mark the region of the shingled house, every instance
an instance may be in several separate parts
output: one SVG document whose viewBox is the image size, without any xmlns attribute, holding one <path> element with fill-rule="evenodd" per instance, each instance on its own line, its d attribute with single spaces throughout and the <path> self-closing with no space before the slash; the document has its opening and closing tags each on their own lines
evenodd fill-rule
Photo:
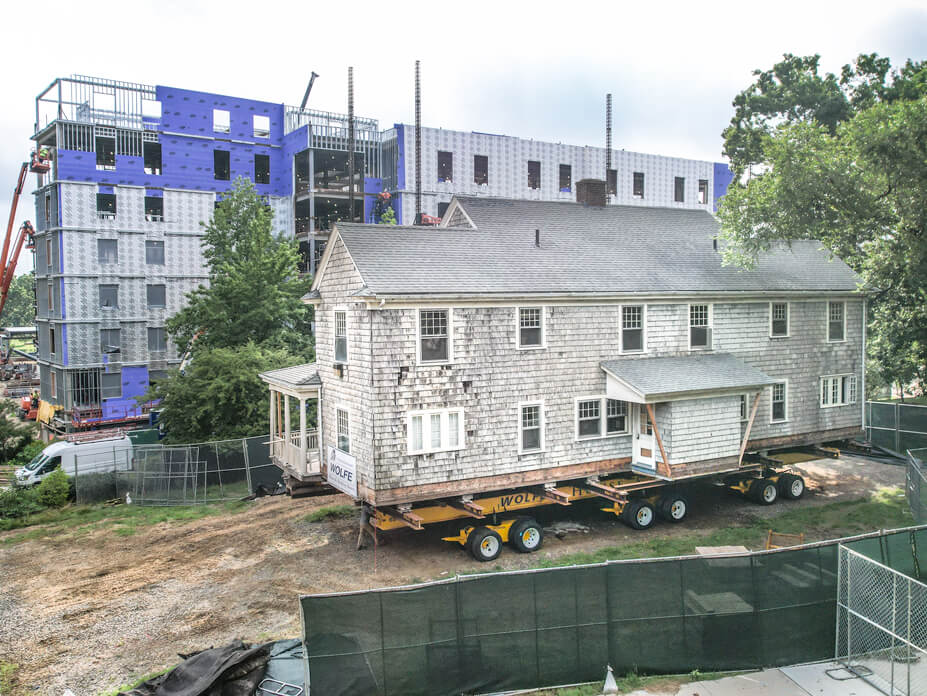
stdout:
<svg viewBox="0 0 927 696">
<path fill-rule="evenodd" d="M 323 476 L 326 459 L 340 451 L 356 462 L 357 496 L 374 506 L 482 492 L 634 469 L 670 479 L 737 466 L 745 451 L 849 438 L 862 430 L 865 298 L 852 271 L 813 242 L 799 242 L 763 255 L 753 271 L 724 266 L 717 246 L 718 222 L 708 211 L 460 197 L 453 200 L 440 229 L 337 224 L 306 302 L 316 305 L 317 363 L 262 374 L 271 391 L 272 438 L 275 461 L 296 479 Z"/>
</svg>

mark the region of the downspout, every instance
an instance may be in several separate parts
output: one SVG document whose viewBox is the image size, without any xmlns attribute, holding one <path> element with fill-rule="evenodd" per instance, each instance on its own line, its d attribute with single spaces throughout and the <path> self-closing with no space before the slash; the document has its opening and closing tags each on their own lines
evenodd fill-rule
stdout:
<svg viewBox="0 0 927 696">
<path fill-rule="evenodd" d="M 867 299 L 864 295 L 862 307 L 862 348 L 861 358 L 862 368 L 860 397 L 862 416 L 861 420 L 864 433 L 866 425 L 866 405 L 867 401 L 866 394 L 866 347 L 867 325 Z"/>
<path fill-rule="evenodd" d="M 376 408 L 376 395 L 374 391 L 374 366 L 373 357 L 374 353 L 373 344 L 373 321 L 377 313 L 371 309 L 367 309 L 369 317 L 368 326 L 368 344 L 370 352 L 369 392 L 371 400 L 371 412 L 370 416 L 371 422 L 371 465 L 373 478 L 376 480 L 375 466 L 376 456 L 375 422 Z M 381 307 L 384 302 L 381 300 Z"/>
</svg>

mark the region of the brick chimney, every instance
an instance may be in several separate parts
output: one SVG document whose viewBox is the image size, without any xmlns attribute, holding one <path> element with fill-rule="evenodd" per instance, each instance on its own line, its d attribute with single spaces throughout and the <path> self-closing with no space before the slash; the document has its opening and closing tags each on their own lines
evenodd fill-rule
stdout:
<svg viewBox="0 0 927 696">
<path fill-rule="evenodd" d="M 588 206 L 603 207 L 607 206 L 607 186 L 605 181 L 596 179 L 584 179 L 576 182 L 576 198 L 577 202 Z"/>
</svg>

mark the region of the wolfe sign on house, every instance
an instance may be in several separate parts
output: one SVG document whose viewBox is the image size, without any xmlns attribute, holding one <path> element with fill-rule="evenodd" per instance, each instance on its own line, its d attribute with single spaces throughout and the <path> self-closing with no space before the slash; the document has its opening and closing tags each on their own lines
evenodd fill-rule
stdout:
<svg viewBox="0 0 927 696">
<path fill-rule="evenodd" d="M 356 458 L 332 446 L 328 446 L 328 464 L 326 477 L 329 484 L 341 491 L 353 497 L 357 497 Z"/>
</svg>

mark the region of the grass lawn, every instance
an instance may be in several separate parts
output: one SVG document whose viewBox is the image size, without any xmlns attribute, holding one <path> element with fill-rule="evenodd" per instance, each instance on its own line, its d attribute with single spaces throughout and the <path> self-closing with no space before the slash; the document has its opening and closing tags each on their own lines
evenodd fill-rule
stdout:
<svg viewBox="0 0 927 696">
<path fill-rule="evenodd" d="M 905 396 L 903 400 L 901 398 L 885 399 L 879 399 L 878 403 L 903 403 L 909 405 L 927 405 L 927 396 Z"/>
<path fill-rule="evenodd" d="M 341 519 L 353 517 L 358 514 L 355 505 L 345 504 L 320 507 L 306 515 L 304 519 L 308 522 L 316 523 L 332 519 Z"/>
</svg>

